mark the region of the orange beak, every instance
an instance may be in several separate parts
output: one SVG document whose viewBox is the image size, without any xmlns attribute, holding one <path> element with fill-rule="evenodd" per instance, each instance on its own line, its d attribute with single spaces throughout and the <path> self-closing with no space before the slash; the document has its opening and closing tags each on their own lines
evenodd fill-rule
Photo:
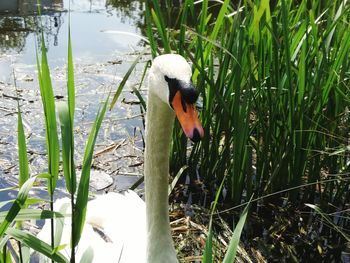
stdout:
<svg viewBox="0 0 350 263">
<path fill-rule="evenodd" d="M 192 141 L 197 142 L 202 138 L 204 134 L 202 126 L 198 118 L 198 115 L 193 104 L 189 104 L 185 102 L 182 100 L 180 91 L 177 91 L 173 99 L 172 104 L 174 110 L 182 128 L 186 136 L 192 140 Z"/>
</svg>

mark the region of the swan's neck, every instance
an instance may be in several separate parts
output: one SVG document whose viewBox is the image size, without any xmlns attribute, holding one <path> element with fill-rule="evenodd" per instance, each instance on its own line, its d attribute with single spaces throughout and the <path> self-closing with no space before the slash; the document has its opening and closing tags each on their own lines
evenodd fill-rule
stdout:
<svg viewBox="0 0 350 263">
<path fill-rule="evenodd" d="M 168 184 L 169 162 L 169 152 L 174 120 L 174 112 L 163 102 L 155 95 L 149 92 L 148 96 L 146 126 L 146 140 L 145 163 L 144 171 L 145 173 L 145 188 L 147 223 L 147 262 L 157 263 L 164 262 L 177 262 L 176 255 L 170 231 L 168 204 Z"/>
</svg>

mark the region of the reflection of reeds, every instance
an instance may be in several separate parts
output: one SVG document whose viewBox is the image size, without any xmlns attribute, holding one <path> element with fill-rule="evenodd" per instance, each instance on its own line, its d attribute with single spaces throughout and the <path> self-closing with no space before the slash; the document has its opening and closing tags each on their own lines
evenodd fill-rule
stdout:
<svg viewBox="0 0 350 263">
<path fill-rule="evenodd" d="M 39 19 L 42 21 L 38 23 L 37 10 L 37 0 L 22 0 L 18 1 L 0 1 L 0 25 L 0 50 L 15 50 L 20 53 L 24 48 L 26 43 L 26 39 L 30 33 L 38 31 L 38 24 L 42 24 L 41 29 L 46 37 L 49 36 L 53 36 L 54 42 L 57 41 L 58 33 L 63 22 L 63 18 L 61 13 L 65 11 L 63 8 L 63 0 L 53 0 L 43 1 L 42 5 L 43 7 L 42 15 Z"/>
<path fill-rule="evenodd" d="M 149 0 L 146 5 L 147 32 L 153 54 L 176 52 L 185 56 L 193 62 L 194 80 L 201 93 L 201 117 L 207 139 L 189 148 L 178 125 L 175 129 L 172 154 L 173 174 L 186 164 L 193 168 L 188 171 L 195 179 L 197 170 L 212 194 L 216 191 L 216 186 L 225 178 L 225 187 L 228 193 L 226 200 L 233 206 L 248 200 L 253 193 L 259 197 L 284 189 L 300 186 L 284 194 L 295 206 L 306 201 L 322 203 L 324 211 L 343 210 L 350 195 L 350 182 L 345 176 L 349 171 L 347 147 L 350 127 L 346 121 L 349 104 L 349 72 L 350 30 L 348 26 L 350 15 L 348 6 L 343 1 L 327 2 L 316 1 L 310 7 L 307 1 L 281 1 L 273 4 L 268 1 L 257 3 L 243 1 L 240 6 L 229 1 L 215 2 L 221 8 L 217 14 L 213 15 L 207 1 L 186 0 L 177 17 L 167 15 L 168 11 L 162 12 L 158 2 Z M 338 179 L 321 183 L 331 174 L 336 175 Z M 301 185 L 318 181 L 322 187 L 316 188 L 315 184 L 305 187 Z M 348 216 L 340 220 L 342 225 L 349 225 Z M 189 29 L 188 21 L 198 21 Z M 177 21 L 173 29 L 168 27 Z M 196 15 L 199 8 L 200 16 Z"/>
<path fill-rule="evenodd" d="M 17 0 L 19 1 L 14 1 L 12 2 L 16 2 L 18 6 L 17 7 L 18 14 L 23 15 L 29 15 L 36 14 L 38 9 L 37 8 L 37 0 Z M 53 12 L 62 11 L 63 9 L 63 0 L 41 0 L 40 3 L 42 11 L 42 14 L 45 14 L 49 12 Z"/>
</svg>

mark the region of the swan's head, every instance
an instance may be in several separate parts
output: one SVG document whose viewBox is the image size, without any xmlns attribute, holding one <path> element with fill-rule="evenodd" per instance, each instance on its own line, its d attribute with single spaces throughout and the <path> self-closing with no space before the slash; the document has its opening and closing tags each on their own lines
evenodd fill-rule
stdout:
<svg viewBox="0 0 350 263">
<path fill-rule="evenodd" d="M 184 132 L 188 138 L 195 142 L 199 141 L 203 136 L 203 129 L 197 115 L 194 105 L 198 97 L 198 93 L 191 80 L 192 74 L 191 67 L 182 56 L 175 54 L 167 54 L 156 57 L 153 61 L 149 76 L 149 91 L 156 95 L 165 103 L 174 110 Z"/>
</svg>

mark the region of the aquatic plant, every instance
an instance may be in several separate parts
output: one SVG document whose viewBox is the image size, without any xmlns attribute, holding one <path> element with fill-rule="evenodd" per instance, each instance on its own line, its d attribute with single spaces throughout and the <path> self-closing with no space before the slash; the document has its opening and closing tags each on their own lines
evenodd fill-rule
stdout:
<svg viewBox="0 0 350 263">
<path fill-rule="evenodd" d="M 311 4 L 307 1 L 241 1 L 237 3 L 230 1 L 199 1 L 187 0 L 173 13 L 171 1 L 148 1 L 146 5 L 147 32 L 153 57 L 160 53 L 176 52 L 183 55 L 192 62 L 194 73 L 193 82 L 199 87 L 201 100 L 201 119 L 209 139 L 191 147 L 185 140 L 174 139 L 172 151 L 172 170 L 174 174 L 185 165 L 193 168 L 186 170 L 194 181 L 198 174 L 213 197 L 221 181 L 225 179 L 224 187 L 227 191 L 226 200 L 233 207 L 221 213 L 229 215 L 254 194 L 257 198 L 253 201 L 252 210 L 257 211 L 257 200 L 261 205 L 266 203 L 283 204 L 281 198 L 285 198 L 296 207 L 309 211 L 304 202 L 320 204 L 324 212 L 343 217 L 337 221 L 343 232 L 350 223 L 346 211 L 350 191 L 348 151 L 347 147 L 349 131 L 348 117 L 349 97 L 349 72 L 350 30 L 348 25 L 350 17 L 349 4 L 345 1 L 316 1 Z M 285 248 L 281 251 L 287 251 L 287 256 L 303 256 Z M 175 138 L 184 137 L 178 126 L 174 133 Z M 340 236 L 335 242 L 344 249 L 344 239 Z M 310 215 L 311 222 L 318 220 L 316 216 Z M 309 249 L 318 250 L 311 244 Z M 318 256 L 324 256 L 324 249 Z M 335 232 L 328 228 L 325 232 Z"/>
<path fill-rule="evenodd" d="M 38 48 L 36 52 L 39 86 L 44 111 L 45 123 L 46 146 L 48 157 L 48 168 L 46 172 L 29 178 L 26 145 L 19 102 L 18 103 L 18 126 L 19 170 L 19 191 L 16 199 L 1 203 L 0 207 L 8 203 L 12 203 L 10 210 L 0 213 L 0 262 L 11 262 L 12 257 L 21 262 L 29 262 L 30 256 L 28 247 L 42 254 L 55 262 L 75 262 L 75 249 L 79 242 L 84 225 L 89 191 L 90 171 L 92 161 L 93 151 L 99 130 L 107 108 L 109 96 L 105 101 L 96 116 L 86 145 L 84 159 L 82 165 L 82 174 L 77 188 L 76 170 L 74 162 L 74 136 L 73 131 L 75 100 L 74 73 L 70 30 L 69 29 L 68 39 L 67 84 L 67 92 L 68 102 L 59 102 L 57 109 L 60 121 L 62 141 L 62 155 L 65 184 L 71 199 L 71 214 L 72 219 L 71 236 L 71 256 L 69 260 L 59 251 L 63 248 L 60 244 L 60 238 L 63 227 L 59 224 L 55 227 L 55 221 L 67 215 L 54 211 L 53 203 L 55 190 L 58 178 L 60 155 L 60 147 L 58 137 L 55 101 L 48 62 L 43 34 L 39 35 L 37 43 L 41 45 L 41 62 L 39 61 Z M 51 219 L 51 245 L 47 244 L 30 233 L 19 229 L 22 221 L 32 219 Z M 29 191 L 39 179 L 47 179 L 47 189 L 49 198 L 50 210 L 34 209 L 28 209 L 26 206 L 46 202 L 42 198 L 28 198 Z M 6 246 L 10 246 L 9 237 L 17 240 L 19 245 L 18 252 L 14 249 L 14 253 L 10 254 Z M 17 229 L 11 226 L 17 221 Z"/>
</svg>

